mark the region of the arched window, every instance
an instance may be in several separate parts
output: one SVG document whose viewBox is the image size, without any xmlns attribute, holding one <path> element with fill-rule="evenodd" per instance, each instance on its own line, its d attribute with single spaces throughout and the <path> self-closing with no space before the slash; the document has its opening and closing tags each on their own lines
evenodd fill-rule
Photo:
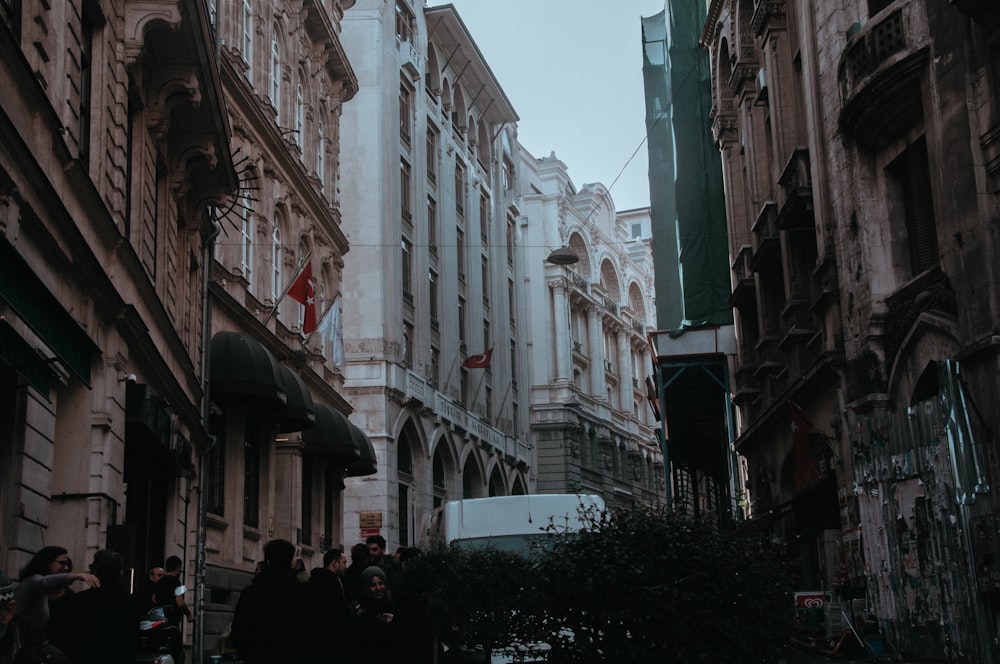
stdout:
<svg viewBox="0 0 1000 664">
<path fill-rule="evenodd" d="M 280 49 L 277 36 L 278 32 L 278 28 L 275 24 L 274 33 L 271 44 L 271 56 L 269 78 L 269 91 L 271 102 L 275 109 L 280 123 L 281 112 L 280 107 L 281 60 L 280 55 Z"/>
<path fill-rule="evenodd" d="M 272 281 L 271 288 L 272 301 L 277 303 L 282 287 L 281 235 L 281 231 L 277 219 L 275 219 L 272 230 L 271 241 L 272 241 L 271 252 Z"/>
</svg>

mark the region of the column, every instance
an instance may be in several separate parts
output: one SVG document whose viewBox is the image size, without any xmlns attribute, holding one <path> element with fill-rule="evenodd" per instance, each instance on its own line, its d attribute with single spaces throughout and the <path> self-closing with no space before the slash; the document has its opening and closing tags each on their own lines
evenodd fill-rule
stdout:
<svg viewBox="0 0 1000 664">
<path fill-rule="evenodd" d="M 605 362 L 603 320 L 603 313 L 600 307 L 592 304 L 587 310 L 588 322 L 590 368 L 592 379 L 592 394 L 597 400 L 607 400 L 607 391 L 605 375 Z"/>
<path fill-rule="evenodd" d="M 554 326 L 553 331 L 555 354 L 555 382 L 569 382 L 571 378 L 570 368 L 571 364 L 571 355 L 569 345 L 571 334 L 568 319 L 568 303 L 566 282 L 562 279 L 549 283 L 553 293 L 553 314 Z"/>
<path fill-rule="evenodd" d="M 617 345 L 618 363 L 617 370 L 619 381 L 618 387 L 619 391 L 620 410 L 632 414 L 634 401 L 633 392 L 632 377 L 633 373 L 631 363 L 629 333 L 627 328 L 622 327 L 617 332 Z"/>
</svg>

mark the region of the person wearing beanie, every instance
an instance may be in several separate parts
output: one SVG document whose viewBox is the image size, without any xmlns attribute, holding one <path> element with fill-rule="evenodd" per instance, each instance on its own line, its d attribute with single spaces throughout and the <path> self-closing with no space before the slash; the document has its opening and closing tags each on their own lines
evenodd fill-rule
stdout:
<svg viewBox="0 0 1000 664">
<path fill-rule="evenodd" d="M 353 633 L 355 638 L 354 649 L 356 655 L 371 661 L 399 661 L 401 653 L 400 624 L 395 615 L 395 603 L 387 583 L 386 572 L 379 566 L 370 565 L 361 572 L 362 596 L 356 608 Z"/>
</svg>

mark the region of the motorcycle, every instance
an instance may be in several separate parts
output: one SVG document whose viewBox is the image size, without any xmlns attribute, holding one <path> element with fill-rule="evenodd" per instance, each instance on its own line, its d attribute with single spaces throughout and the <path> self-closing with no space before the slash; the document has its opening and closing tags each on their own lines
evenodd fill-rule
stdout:
<svg viewBox="0 0 1000 664">
<path fill-rule="evenodd" d="M 176 611 L 176 607 L 169 605 L 158 605 L 149 610 L 139 622 L 139 632 L 136 664 L 175 664 L 174 654 L 181 646 L 181 633 L 178 620 L 173 619 L 172 613 Z M 187 589 L 182 585 L 175 590 L 175 594 L 182 595 Z"/>
</svg>

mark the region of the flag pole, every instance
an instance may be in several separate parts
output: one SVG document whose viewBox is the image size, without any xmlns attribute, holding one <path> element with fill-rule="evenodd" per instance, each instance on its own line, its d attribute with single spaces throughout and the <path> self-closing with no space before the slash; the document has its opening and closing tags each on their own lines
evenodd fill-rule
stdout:
<svg viewBox="0 0 1000 664">
<path fill-rule="evenodd" d="M 446 377 L 442 385 L 442 392 L 447 394 L 450 386 L 450 380 L 458 360 L 458 354 L 455 354 L 452 362 Z"/>
<path fill-rule="evenodd" d="M 482 375 L 476 389 L 474 397 L 472 401 L 472 406 L 474 410 L 476 406 L 478 401 L 479 393 L 482 387 L 483 382 L 484 382 L 487 369 L 483 367 Z"/>
<path fill-rule="evenodd" d="M 317 321 L 316 328 L 312 330 L 306 338 L 305 337 L 304 345 L 308 345 L 313 335 L 321 328 L 323 323 L 333 308 L 336 298 L 334 298 L 327 307 Z"/>
<path fill-rule="evenodd" d="M 510 396 L 512 387 L 512 382 L 508 382 L 507 390 L 506 390 L 503 398 L 497 410 L 497 416 L 494 422 L 494 427 L 498 426 L 500 418 L 503 412 L 503 409 L 506 404 L 508 396 Z"/>
<path fill-rule="evenodd" d="M 265 318 L 262 323 L 265 327 L 276 311 L 278 306 L 295 282 L 311 255 L 311 251 L 310 249 L 300 261 L 290 280 L 286 284 L 281 294 L 277 299 Z"/>
</svg>

